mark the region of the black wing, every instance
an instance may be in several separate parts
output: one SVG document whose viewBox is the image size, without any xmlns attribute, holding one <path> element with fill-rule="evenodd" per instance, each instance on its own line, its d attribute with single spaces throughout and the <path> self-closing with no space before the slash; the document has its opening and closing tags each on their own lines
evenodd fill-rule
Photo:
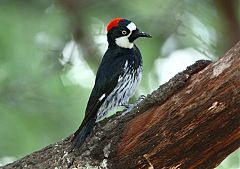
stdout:
<svg viewBox="0 0 240 169">
<path fill-rule="evenodd" d="M 111 55 L 110 57 L 108 53 L 106 53 L 98 70 L 96 78 L 94 87 L 90 96 L 85 113 L 85 116 L 83 121 L 79 128 L 74 134 L 73 141 L 75 141 L 75 144 L 73 148 L 76 147 L 80 147 L 82 143 L 83 143 L 85 139 L 91 131 L 95 123 L 97 116 L 98 109 L 99 109 L 102 104 L 111 92 L 113 91 L 117 84 L 120 75 L 123 75 L 124 71 L 124 68 L 126 60 L 121 55 L 119 58 L 117 54 L 114 58 L 111 52 L 112 57 Z M 104 95 L 105 95 L 105 97 L 101 99 L 100 98 Z"/>
</svg>

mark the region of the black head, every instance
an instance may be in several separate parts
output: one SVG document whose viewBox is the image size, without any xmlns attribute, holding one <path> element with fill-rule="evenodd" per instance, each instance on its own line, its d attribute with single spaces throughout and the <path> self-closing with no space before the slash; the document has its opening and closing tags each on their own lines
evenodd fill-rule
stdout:
<svg viewBox="0 0 240 169">
<path fill-rule="evenodd" d="M 110 45 L 118 45 L 119 47 L 126 48 L 132 48 L 134 40 L 135 40 L 140 37 L 150 37 L 152 36 L 148 34 L 139 30 L 134 23 L 126 19 L 120 18 L 115 18 L 114 20 L 110 21 L 110 22 L 107 27 L 107 36 L 109 44 Z"/>
</svg>

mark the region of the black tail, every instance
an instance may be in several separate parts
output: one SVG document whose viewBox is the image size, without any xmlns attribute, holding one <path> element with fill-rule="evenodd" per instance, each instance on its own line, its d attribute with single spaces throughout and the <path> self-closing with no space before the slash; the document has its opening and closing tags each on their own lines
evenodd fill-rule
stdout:
<svg viewBox="0 0 240 169">
<path fill-rule="evenodd" d="M 93 119 L 90 119 L 86 122 L 85 123 L 83 122 L 82 124 L 76 132 L 75 132 L 73 137 L 72 140 L 73 143 L 72 148 L 71 150 L 76 149 L 80 147 L 81 147 L 81 146 L 87 137 L 91 132 L 93 129 L 95 122 L 95 118 L 91 118 Z"/>
</svg>

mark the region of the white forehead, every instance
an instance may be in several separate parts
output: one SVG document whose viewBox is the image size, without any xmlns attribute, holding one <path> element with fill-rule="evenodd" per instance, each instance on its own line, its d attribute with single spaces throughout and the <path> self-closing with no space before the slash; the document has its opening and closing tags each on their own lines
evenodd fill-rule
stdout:
<svg viewBox="0 0 240 169">
<path fill-rule="evenodd" d="M 128 24 L 127 27 L 130 31 L 136 30 L 136 25 L 132 22 Z"/>
</svg>

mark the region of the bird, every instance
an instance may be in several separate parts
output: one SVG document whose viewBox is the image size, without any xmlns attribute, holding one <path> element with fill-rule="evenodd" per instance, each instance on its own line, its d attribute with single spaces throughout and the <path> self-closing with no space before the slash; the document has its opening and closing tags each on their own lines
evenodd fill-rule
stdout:
<svg viewBox="0 0 240 169">
<path fill-rule="evenodd" d="M 111 20 L 107 26 L 107 35 L 108 47 L 103 57 L 100 65 L 98 69 L 96 74 L 95 83 L 89 98 L 85 112 L 85 116 L 80 126 L 77 131 L 73 135 L 72 140 L 72 149 L 76 149 L 80 147 L 88 136 L 92 131 L 96 122 L 101 119 L 111 110 L 119 106 L 125 106 L 127 107 L 129 99 L 133 96 L 141 80 L 142 76 L 143 66 L 142 61 L 142 57 L 139 49 L 133 42 L 140 37 L 150 38 L 152 36 L 149 34 L 141 31 L 136 27 L 135 23 L 127 19 L 123 18 L 116 18 Z"/>
</svg>

